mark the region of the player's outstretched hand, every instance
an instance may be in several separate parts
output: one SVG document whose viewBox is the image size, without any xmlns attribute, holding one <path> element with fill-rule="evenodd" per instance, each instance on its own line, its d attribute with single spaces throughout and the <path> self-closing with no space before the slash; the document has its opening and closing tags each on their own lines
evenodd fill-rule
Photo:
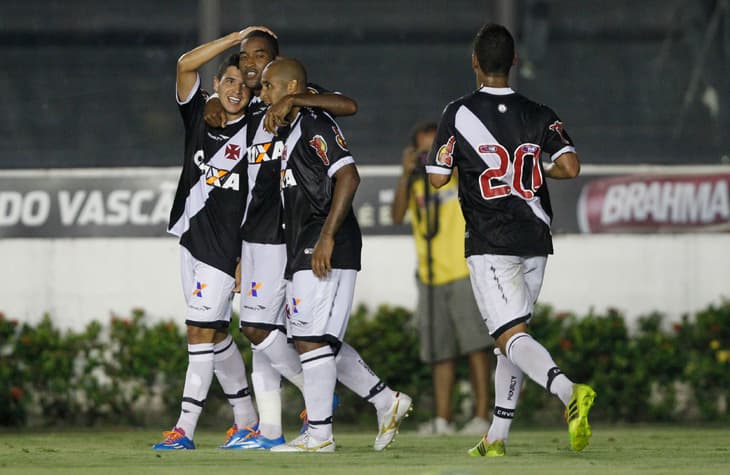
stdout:
<svg viewBox="0 0 730 475">
<path fill-rule="evenodd" d="M 204 108 L 203 118 L 208 125 L 215 128 L 221 128 L 225 126 L 227 119 L 226 113 L 219 98 L 214 96 L 208 100 Z"/>
<path fill-rule="evenodd" d="M 327 277 L 331 270 L 331 258 L 334 247 L 334 240 L 331 236 L 321 235 L 314 248 L 312 255 L 312 271 L 318 278 L 323 279 Z"/>
<path fill-rule="evenodd" d="M 239 32 L 239 41 L 243 41 L 246 36 L 253 31 L 261 31 L 265 32 L 278 39 L 278 36 L 271 30 L 265 26 L 258 25 L 254 26 L 250 26 L 243 29 Z"/>
<path fill-rule="evenodd" d="M 270 106 L 266 112 L 264 119 L 264 128 L 270 133 L 275 134 L 278 127 L 282 127 L 289 124 L 287 117 L 293 106 L 293 96 L 287 95 L 282 98 L 278 101 Z"/>
</svg>

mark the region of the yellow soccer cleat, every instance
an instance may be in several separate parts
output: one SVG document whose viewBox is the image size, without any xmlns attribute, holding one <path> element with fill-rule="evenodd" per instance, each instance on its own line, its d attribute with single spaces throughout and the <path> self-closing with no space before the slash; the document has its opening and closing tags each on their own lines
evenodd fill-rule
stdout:
<svg viewBox="0 0 730 475">
<path fill-rule="evenodd" d="M 504 440 L 497 440 L 491 443 L 487 441 L 486 435 L 485 434 L 477 445 L 468 451 L 468 455 L 475 457 L 481 456 L 486 457 L 501 457 L 506 455 Z"/>
<path fill-rule="evenodd" d="M 566 421 L 568 422 L 571 448 L 576 451 L 582 451 L 589 443 L 590 438 L 592 434 L 588 419 L 588 415 L 596 397 L 596 393 L 590 386 L 582 384 L 575 384 L 573 390 L 572 396 L 566 409 Z"/>
</svg>

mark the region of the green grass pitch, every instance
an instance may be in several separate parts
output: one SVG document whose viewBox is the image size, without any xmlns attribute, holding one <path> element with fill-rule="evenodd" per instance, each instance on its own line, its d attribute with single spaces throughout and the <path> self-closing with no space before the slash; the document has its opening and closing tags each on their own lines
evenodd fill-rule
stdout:
<svg viewBox="0 0 730 475">
<path fill-rule="evenodd" d="M 482 474 L 597 475 L 646 474 L 730 474 L 730 429 L 721 427 L 705 428 L 685 428 L 678 426 L 624 427 L 601 428 L 596 426 L 591 444 L 582 454 L 569 451 L 567 431 L 563 429 L 513 429 L 507 456 L 499 459 L 471 458 L 465 452 L 480 439 L 473 436 L 423 437 L 407 431 L 402 432 L 391 447 L 378 454 L 371 449 L 374 433 L 336 428 L 337 453 L 331 454 L 276 454 L 265 452 L 223 451 L 216 448 L 222 441 L 223 433 L 200 430 L 196 435 L 197 451 L 154 452 L 149 447 L 161 438 L 160 432 L 148 430 L 119 430 L 17 431 L 5 430 L 0 433 L 0 474 L 165 474 L 186 475 L 252 474 L 261 475 L 286 474 L 376 474 L 380 475 L 401 474 L 453 475 Z"/>
</svg>

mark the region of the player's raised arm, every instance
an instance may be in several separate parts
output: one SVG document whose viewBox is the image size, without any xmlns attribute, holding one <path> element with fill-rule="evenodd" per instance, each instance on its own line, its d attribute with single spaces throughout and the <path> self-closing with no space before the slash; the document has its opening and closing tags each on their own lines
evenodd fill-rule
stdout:
<svg viewBox="0 0 730 475">
<path fill-rule="evenodd" d="M 325 278 L 331 270 L 331 258 L 334 247 L 334 237 L 351 208 L 353 199 L 360 182 L 359 174 L 355 165 L 351 163 L 340 168 L 334 175 L 334 188 L 330 210 L 321 231 L 319 239 L 314 248 L 312 255 L 312 271 L 318 278 Z"/>
<path fill-rule="evenodd" d="M 197 80 L 198 74 L 198 70 L 205 64 L 228 49 L 237 46 L 247 34 L 254 30 L 262 30 L 274 35 L 268 28 L 261 26 L 251 26 L 240 31 L 231 33 L 225 36 L 199 46 L 185 53 L 178 59 L 177 66 L 177 78 L 176 80 L 178 99 L 182 101 L 189 96 Z"/>
</svg>

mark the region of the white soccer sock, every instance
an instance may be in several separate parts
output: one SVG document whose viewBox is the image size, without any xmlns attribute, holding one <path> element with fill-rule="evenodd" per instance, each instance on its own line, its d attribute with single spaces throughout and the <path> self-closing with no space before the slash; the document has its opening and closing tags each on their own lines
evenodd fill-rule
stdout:
<svg viewBox="0 0 730 475">
<path fill-rule="evenodd" d="M 188 344 L 189 365 L 187 369 L 180 415 L 176 427 L 182 428 L 189 439 L 193 439 L 196 426 L 203 407 L 213 378 L 214 356 L 214 343 L 205 343 L 203 344 Z"/>
<path fill-rule="evenodd" d="M 357 351 L 347 343 L 343 342 L 335 359 L 337 367 L 337 377 L 340 382 L 354 392 L 375 406 L 378 411 L 383 411 L 388 409 L 393 402 L 394 393 L 385 383 L 380 380 L 364 361 Z"/>
<path fill-rule="evenodd" d="M 333 394 L 337 379 L 337 370 L 332 349 L 329 345 L 306 352 L 300 355 L 304 378 L 304 397 L 309 426 L 308 431 L 315 438 L 321 440 L 329 439 L 332 435 Z"/>
<path fill-rule="evenodd" d="M 279 372 L 274 369 L 267 355 L 252 345 L 253 349 L 252 376 L 251 376 L 259 414 L 259 430 L 262 436 L 271 439 L 276 439 L 282 435 L 281 396 L 281 376 Z"/>
<path fill-rule="evenodd" d="M 527 333 L 517 333 L 510 338 L 505 346 L 509 360 L 517 366 L 534 381 L 559 397 L 566 407 L 572 395 L 573 382 L 568 379 L 556 365 L 548 351 Z"/>
<path fill-rule="evenodd" d="M 235 423 L 239 429 L 255 425 L 257 418 L 257 414 L 252 402 L 246 374 L 246 367 L 239 350 L 229 334 L 225 339 L 214 346 L 214 371 L 224 393 L 232 407 Z"/>
<path fill-rule="evenodd" d="M 297 352 L 293 345 L 287 342 L 286 334 L 274 329 L 260 344 L 251 346 L 255 351 L 259 351 L 266 355 L 272 367 L 293 384 L 301 391 L 303 390 L 303 379 L 301 363 Z"/>
<path fill-rule="evenodd" d="M 498 348 L 494 352 L 497 357 L 497 362 L 494 374 L 495 400 L 495 406 L 493 419 L 487 434 L 487 439 L 490 443 L 496 440 L 507 440 L 509 435 L 510 428 L 518 402 L 523 382 L 523 372 L 506 357 L 501 352 Z"/>
</svg>

